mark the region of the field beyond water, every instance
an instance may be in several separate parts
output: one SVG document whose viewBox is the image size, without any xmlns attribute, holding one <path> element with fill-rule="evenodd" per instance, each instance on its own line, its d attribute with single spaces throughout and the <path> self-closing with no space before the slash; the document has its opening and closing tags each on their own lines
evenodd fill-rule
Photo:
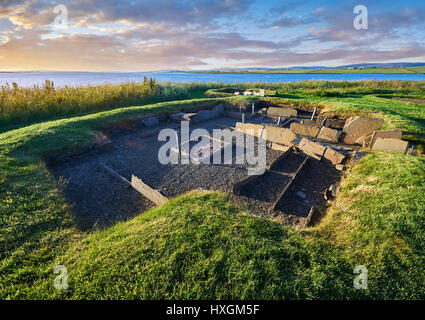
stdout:
<svg viewBox="0 0 425 320">
<path fill-rule="evenodd" d="M 209 71 L 205 73 L 251 73 L 255 74 L 259 73 L 264 74 L 264 73 L 277 74 L 425 74 L 425 67 L 395 67 L 373 68 L 345 68 L 323 69 L 261 69 L 242 71 L 235 70 L 229 71 Z"/>
<path fill-rule="evenodd" d="M 102 230 L 80 231 L 69 216 L 70 208 L 61 195 L 62 185 L 53 178 L 46 169 L 43 158 L 55 151 L 78 147 L 95 139 L 100 127 L 161 112 L 173 112 L 186 108 L 226 101 L 237 105 L 245 101 L 261 103 L 261 99 L 278 104 L 316 106 L 328 114 L 381 116 L 385 120 L 384 128 L 402 128 L 405 134 L 403 138 L 415 143 L 422 154 L 425 141 L 425 87 L 425 82 L 378 81 L 356 82 L 323 82 L 234 84 L 238 89 L 265 88 L 274 95 L 266 98 L 233 96 L 217 90 L 227 85 L 218 83 L 165 84 L 148 81 L 140 84 L 132 83 L 115 86 L 56 89 L 48 82 L 44 88 L 23 89 L 13 86 L 2 89 L 0 101 L 0 299 L 425 299 L 425 158 L 406 155 L 374 152 L 362 159 L 342 183 L 342 190 L 323 220 L 315 228 L 299 229 L 248 214 L 232 203 L 226 195 L 214 192 L 193 192 L 174 199 L 164 205 Z M 69 289 L 55 290 L 53 267 L 65 264 L 69 273 Z M 354 289 L 354 268 L 359 265 L 368 267 L 368 290 Z"/>
</svg>

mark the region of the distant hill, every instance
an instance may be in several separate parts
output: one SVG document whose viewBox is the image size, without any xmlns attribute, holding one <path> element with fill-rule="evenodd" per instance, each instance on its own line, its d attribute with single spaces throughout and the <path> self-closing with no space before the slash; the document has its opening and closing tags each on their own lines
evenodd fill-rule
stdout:
<svg viewBox="0 0 425 320">
<path fill-rule="evenodd" d="M 393 63 L 366 63 L 352 64 L 333 67 L 325 66 L 303 66 L 281 67 L 267 68 L 269 67 L 258 67 L 236 68 L 223 68 L 207 70 L 200 70 L 184 71 L 172 70 L 172 72 L 201 72 L 205 73 L 212 72 L 222 72 L 226 73 L 233 72 L 246 72 L 253 71 L 253 72 L 262 70 L 271 72 L 275 71 L 284 70 L 319 70 L 334 69 L 365 68 L 394 68 L 417 67 L 425 67 L 425 62 L 395 62 Z M 165 72 L 162 69 L 161 72 Z"/>
<path fill-rule="evenodd" d="M 387 68 L 408 67 L 420 67 L 425 66 L 425 63 L 420 62 L 414 63 L 401 62 L 397 62 L 395 63 L 370 63 L 356 64 L 346 65 L 338 67 L 336 68 L 361 68 L 359 67 L 368 68 Z"/>
</svg>

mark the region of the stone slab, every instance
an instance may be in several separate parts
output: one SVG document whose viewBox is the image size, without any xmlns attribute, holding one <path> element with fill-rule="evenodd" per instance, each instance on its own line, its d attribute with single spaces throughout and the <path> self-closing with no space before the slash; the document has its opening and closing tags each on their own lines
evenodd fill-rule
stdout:
<svg viewBox="0 0 425 320">
<path fill-rule="evenodd" d="M 336 151 L 329 147 L 327 147 L 325 153 L 324 152 L 324 157 L 332 162 L 332 164 L 337 165 L 341 163 L 345 158 L 345 155 Z"/>
<path fill-rule="evenodd" d="M 401 140 L 403 134 L 401 129 L 395 129 L 393 130 L 389 130 L 375 131 L 373 135 L 371 140 L 370 147 L 372 148 L 378 137 L 379 138 L 391 138 Z"/>
<path fill-rule="evenodd" d="M 270 146 L 270 148 L 277 151 L 281 151 L 285 152 L 292 147 L 282 145 L 275 143 L 271 143 Z"/>
<path fill-rule="evenodd" d="M 269 107 L 267 110 L 267 114 L 270 115 L 275 116 L 292 117 L 296 117 L 297 115 L 297 110 L 292 108 L 280 107 Z"/>
<path fill-rule="evenodd" d="M 317 136 L 318 139 L 331 142 L 337 142 L 339 141 L 340 131 L 323 126 Z"/>
<path fill-rule="evenodd" d="M 346 122 L 343 131 L 345 133 L 344 142 L 348 144 L 354 144 L 359 138 L 373 134 L 374 131 L 378 131 L 381 127 L 384 121 L 383 119 L 378 118 L 364 117 L 356 116 L 354 117 L 350 117 Z"/>
<path fill-rule="evenodd" d="M 298 146 L 299 149 L 306 152 L 308 154 L 312 154 L 316 155 L 320 158 L 322 157 L 325 152 L 326 148 L 326 147 L 318 143 L 314 142 L 311 141 L 305 138 L 303 138 L 300 142 Z"/>
<path fill-rule="evenodd" d="M 153 189 L 144 183 L 143 182 L 143 181 L 136 177 L 137 176 L 132 175 L 131 184 L 132 187 L 151 201 L 155 203 L 156 205 L 160 205 L 168 201 L 169 200 L 158 191 L 154 189 Z"/>
<path fill-rule="evenodd" d="M 275 127 L 269 126 L 265 126 L 263 133 L 263 138 L 270 142 L 281 144 L 285 145 L 290 146 L 294 145 L 297 138 L 296 134 L 291 130 L 286 128 Z"/>
<path fill-rule="evenodd" d="M 316 126 L 306 124 L 302 124 L 294 122 L 292 124 L 291 122 L 290 128 L 294 133 L 299 135 L 311 137 L 317 137 L 317 136 L 319 133 L 320 129 Z"/>
<path fill-rule="evenodd" d="M 388 138 L 380 138 L 378 137 L 375 142 L 372 148 L 374 150 L 389 152 L 406 153 L 408 145 L 408 143 L 409 142 L 398 139 Z"/>
<path fill-rule="evenodd" d="M 237 122 L 235 128 L 236 130 L 241 132 L 245 134 L 251 134 L 253 133 L 254 136 L 259 137 L 262 135 L 264 129 L 264 125 L 255 124 L 247 123 Z M 248 132 L 247 130 L 253 130 L 253 132 Z"/>
</svg>

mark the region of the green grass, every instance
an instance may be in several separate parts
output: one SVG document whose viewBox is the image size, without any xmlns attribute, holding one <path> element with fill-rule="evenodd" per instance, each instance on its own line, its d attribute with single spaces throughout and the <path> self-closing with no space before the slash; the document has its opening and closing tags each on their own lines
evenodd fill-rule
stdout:
<svg viewBox="0 0 425 320">
<path fill-rule="evenodd" d="M 189 83 L 172 83 L 164 82 L 158 83 L 153 80 L 147 80 L 141 83 L 131 82 L 115 85 L 108 84 L 95 86 L 55 88 L 53 82 L 46 80 L 44 87 L 36 86 L 29 88 L 19 88 L 16 83 L 1 86 L 0 95 L 0 132 L 47 120 L 60 119 L 77 115 L 83 115 L 104 110 L 114 109 L 118 107 L 127 107 L 137 105 L 145 105 L 163 101 L 167 101 L 204 98 L 205 86 L 215 86 L 211 84 Z"/>
<path fill-rule="evenodd" d="M 233 97 L 218 99 L 197 99 L 167 102 L 135 107 L 126 107 L 44 122 L 0 133 L 0 269 L 0 299 L 89 298 L 103 299 L 112 298 L 207 298 L 298 299 L 302 298 L 341 299 L 379 298 L 384 299 L 424 299 L 425 201 L 425 159 L 405 155 L 374 153 L 361 161 L 344 181 L 342 191 L 322 222 L 313 229 L 299 230 L 268 220 L 247 215 L 229 201 L 225 195 L 219 193 L 191 194 L 180 197 L 161 207 L 106 229 L 83 233 L 76 228 L 69 215 L 70 209 L 61 196 L 61 186 L 50 176 L 40 157 L 56 150 L 78 146 L 95 138 L 97 128 L 127 119 L 132 119 L 158 112 L 174 112 L 183 107 L 217 103 L 223 99 L 237 104 L 243 101 L 258 101 L 258 98 Z M 321 105 L 328 112 L 347 114 L 381 114 L 384 118 L 386 127 L 400 127 L 412 133 L 412 139 L 424 134 L 424 105 L 384 99 L 382 95 L 423 97 L 423 83 L 324 83 L 310 82 L 301 84 L 267 84 L 268 89 L 278 91 L 274 100 L 280 103 Z M 53 266 L 65 263 L 70 274 L 68 291 L 53 290 Z M 361 291 L 353 289 L 354 267 L 361 263 L 369 268 L 369 290 Z"/>
</svg>

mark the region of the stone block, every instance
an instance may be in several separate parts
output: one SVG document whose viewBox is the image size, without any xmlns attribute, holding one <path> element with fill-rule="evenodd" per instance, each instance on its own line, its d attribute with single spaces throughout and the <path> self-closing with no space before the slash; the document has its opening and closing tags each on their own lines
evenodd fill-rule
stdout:
<svg viewBox="0 0 425 320">
<path fill-rule="evenodd" d="M 396 130 L 388 130 L 376 131 L 373 133 L 370 145 L 371 149 L 378 138 L 391 138 L 401 140 L 402 136 L 402 130 L 398 129 L 394 129 Z"/>
<path fill-rule="evenodd" d="M 320 129 L 316 126 L 315 126 L 293 122 L 292 124 L 291 122 L 290 128 L 294 133 L 299 135 L 311 137 L 316 137 L 319 133 Z"/>
<path fill-rule="evenodd" d="M 326 127 L 323 126 L 320 130 L 319 134 L 317 136 L 318 139 L 331 142 L 338 142 L 340 134 L 340 131 Z"/>
<path fill-rule="evenodd" d="M 290 148 L 292 147 L 282 145 L 275 143 L 271 143 L 270 146 L 270 148 L 277 151 L 281 151 L 285 152 L 288 151 L 289 147 Z"/>
<path fill-rule="evenodd" d="M 324 158 L 325 158 L 332 162 L 332 164 L 337 165 L 341 163 L 345 158 L 345 155 L 336 151 L 331 148 L 327 147 L 325 152 L 324 154 Z"/>
<path fill-rule="evenodd" d="M 255 124 L 238 122 L 237 121 L 235 129 L 245 134 L 247 134 L 247 130 L 253 130 L 253 135 L 257 137 L 260 137 L 262 134 L 264 129 L 264 125 Z"/>
<path fill-rule="evenodd" d="M 325 154 L 326 147 L 318 143 L 314 142 L 311 141 L 305 138 L 303 138 L 300 142 L 298 146 L 298 148 L 308 154 L 316 155 L 319 159 L 323 156 L 324 152 Z"/>
<path fill-rule="evenodd" d="M 157 205 L 160 205 L 165 203 L 169 200 L 158 191 L 145 184 L 142 180 L 133 175 L 132 174 L 131 185 L 132 187 L 147 198 L 148 199 L 153 202 Z"/>
<path fill-rule="evenodd" d="M 378 131 L 381 127 L 384 121 L 383 119 L 378 118 L 364 117 L 357 116 L 351 117 L 346 121 L 343 131 L 345 133 L 344 142 L 348 144 L 354 144 L 359 138 L 364 137 L 371 135 L 374 131 Z"/>
<path fill-rule="evenodd" d="M 264 137 L 267 141 L 276 143 L 290 146 L 294 145 L 297 138 L 296 134 L 291 130 L 286 128 L 275 127 L 269 126 L 265 126 L 263 134 L 263 139 Z"/>
<path fill-rule="evenodd" d="M 389 152 L 406 153 L 408 145 L 408 143 L 409 142 L 398 139 L 388 138 L 380 138 L 378 137 L 375 142 L 372 148 L 374 150 Z"/>
<path fill-rule="evenodd" d="M 296 117 L 297 115 L 297 110 L 292 108 L 280 107 L 269 107 L 267 110 L 267 114 L 270 115 L 275 116 L 292 117 Z"/>
</svg>

